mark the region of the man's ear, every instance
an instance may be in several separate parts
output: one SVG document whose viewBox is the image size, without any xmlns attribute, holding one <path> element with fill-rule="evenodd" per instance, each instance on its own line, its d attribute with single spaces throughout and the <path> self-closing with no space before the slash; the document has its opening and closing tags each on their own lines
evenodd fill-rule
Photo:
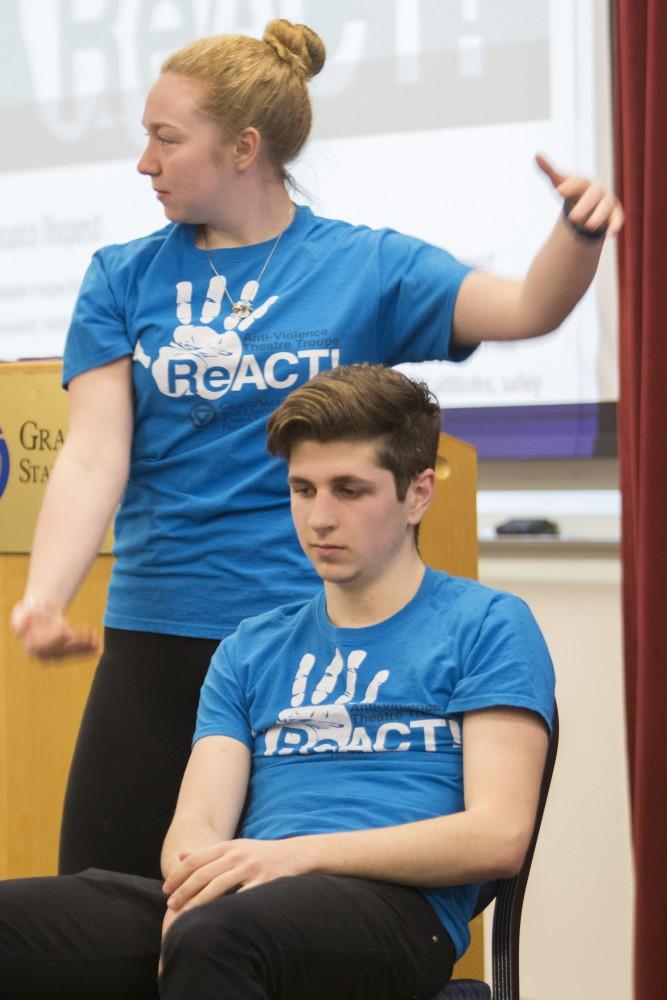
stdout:
<svg viewBox="0 0 667 1000">
<path fill-rule="evenodd" d="M 240 132 L 236 139 L 233 152 L 234 162 L 237 169 L 241 172 L 247 171 L 257 160 L 261 147 L 262 141 L 260 132 L 253 126 L 248 126 Z"/>
<path fill-rule="evenodd" d="M 406 497 L 409 523 L 415 525 L 420 523 L 432 501 L 435 488 L 435 474 L 433 469 L 426 469 L 419 473 L 413 480 L 408 489 Z"/>
</svg>

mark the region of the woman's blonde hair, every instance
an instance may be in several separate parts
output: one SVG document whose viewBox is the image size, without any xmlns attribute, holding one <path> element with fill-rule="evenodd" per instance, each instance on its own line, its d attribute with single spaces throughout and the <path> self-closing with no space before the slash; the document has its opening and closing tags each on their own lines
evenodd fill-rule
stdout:
<svg viewBox="0 0 667 1000">
<path fill-rule="evenodd" d="M 313 114 L 306 82 L 322 70 L 326 54 L 324 44 L 316 33 L 306 26 L 276 18 L 267 24 L 262 40 L 242 35 L 218 35 L 197 40 L 169 56 L 162 66 L 162 71 L 182 75 L 202 85 L 202 97 L 199 110 L 218 124 L 226 141 L 251 125 L 261 133 L 265 156 L 284 181 L 290 179 L 285 166 L 297 157 L 310 133 Z"/>
</svg>

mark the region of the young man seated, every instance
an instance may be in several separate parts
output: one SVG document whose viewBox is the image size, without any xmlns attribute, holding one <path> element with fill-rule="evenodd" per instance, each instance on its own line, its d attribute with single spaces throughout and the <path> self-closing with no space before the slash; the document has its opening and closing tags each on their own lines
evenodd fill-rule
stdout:
<svg viewBox="0 0 667 1000">
<path fill-rule="evenodd" d="M 469 943 L 467 926 L 479 882 L 518 871 L 531 836 L 553 707 L 553 671 L 543 639 L 526 605 L 516 597 L 424 567 L 416 543 L 417 528 L 432 499 L 440 413 L 424 385 L 379 366 L 358 365 L 322 373 L 288 397 L 269 421 L 269 449 L 287 460 L 294 523 L 300 543 L 322 579 L 324 588 L 314 599 L 247 620 L 217 650 L 202 689 L 194 745 L 162 856 L 165 883 L 93 870 L 76 876 L 7 882 L 0 886 L 0 993 L 6 998 L 160 997 L 193 1000 L 310 1000 L 427 997 L 448 979 L 453 963 Z"/>
</svg>

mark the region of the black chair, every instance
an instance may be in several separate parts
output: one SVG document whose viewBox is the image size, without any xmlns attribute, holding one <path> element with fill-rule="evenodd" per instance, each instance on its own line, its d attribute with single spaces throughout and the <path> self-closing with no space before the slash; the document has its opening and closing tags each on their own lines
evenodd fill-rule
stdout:
<svg viewBox="0 0 667 1000">
<path fill-rule="evenodd" d="M 487 883 L 481 887 L 473 916 L 478 916 L 495 898 L 492 938 L 492 991 L 485 982 L 474 980 L 452 980 L 439 990 L 432 1000 L 519 1000 L 519 945 L 521 914 L 525 891 L 557 754 L 559 731 L 558 711 L 555 707 L 552 732 L 546 757 L 534 830 L 521 870 L 516 876 Z"/>
</svg>

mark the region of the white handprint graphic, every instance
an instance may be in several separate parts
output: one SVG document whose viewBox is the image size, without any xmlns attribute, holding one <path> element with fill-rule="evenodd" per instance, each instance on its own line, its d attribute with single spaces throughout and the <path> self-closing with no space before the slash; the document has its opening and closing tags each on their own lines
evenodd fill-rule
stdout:
<svg viewBox="0 0 667 1000">
<path fill-rule="evenodd" d="M 353 701 L 356 690 L 359 669 L 368 654 L 363 650 L 353 650 L 348 654 L 346 665 L 341 652 L 337 648 L 333 657 L 313 691 L 310 704 L 304 704 L 309 678 L 315 664 L 315 656 L 307 652 L 301 659 L 293 682 L 291 696 L 291 707 L 282 710 L 279 714 L 276 724 L 267 731 L 265 755 L 331 751 L 344 749 L 350 741 L 353 725 L 346 703 Z M 361 704 L 375 703 L 381 686 L 389 676 L 389 670 L 378 670 L 367 687 Z M 336 687 L 345 665 L 345 690 L 333 702 L 323 704 Z"/>
<path fill-rule="evenodd" d="M 173 331 L 171 344 L 161 347 L 157 358 L 153 363 L 139 340 L 134 350 L 134 359 L 150 370 L 160 391 L 169 396 L 197 395 L 205 399 L 219 399 L 230 389 L 242 356 L 242 343 L 239 333 L 248 330 L 252 324 L 265 315 L 279 296 L 271 296 L 244 318 L 231 311 L 223 320 L 223 333 L 217 331 L 209 325 L 220 316 L 227 281 L 223 275 L 215 275 L 210 279 L 198 326 L 192 323 L 192 281 L 183 281 L 176 283 L 176 317 L 179 324 Z M 244 285 L 242 297 L 252 302 L 259 288 L 255 280 Z"/>
</svg>

